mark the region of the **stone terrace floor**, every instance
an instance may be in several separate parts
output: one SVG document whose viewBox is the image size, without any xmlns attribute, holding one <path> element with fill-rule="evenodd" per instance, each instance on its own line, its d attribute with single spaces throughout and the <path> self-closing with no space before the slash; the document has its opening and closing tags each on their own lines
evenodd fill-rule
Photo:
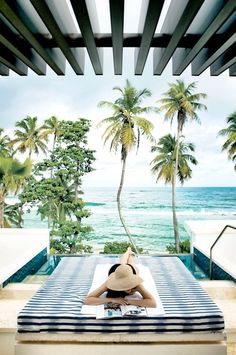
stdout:
<svg viewBox="0 0 236 355">
<path fill-rule="evenodd" d="M 17 314 L 38 289 L 40 287 L 40 283 L 20 283 L 16 284 L 10 284 L 0 290 L 0 353 L 5 348 L 3 355 L 14 355 L 14 340 L 16 329 L 16 324 Z M 198 281 L 206 291 L 214 300 L 223 312 L 225 318 L 227 338 L 227 355 L 236 355 L 236 285 L 229 281 L 205 281 Z M 38 280 L 38 282 L 43 282 L 43 280 Z M 33 282 L 37 282 L 37 280 L 32 280 Z"/>
</svg>

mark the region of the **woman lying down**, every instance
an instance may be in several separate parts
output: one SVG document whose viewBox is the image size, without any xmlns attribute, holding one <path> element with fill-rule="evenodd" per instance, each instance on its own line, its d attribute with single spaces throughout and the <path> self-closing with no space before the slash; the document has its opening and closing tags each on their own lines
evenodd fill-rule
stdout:
<svg viewBox="0 0 236 355">
<path fill-rule="evenodd" d="M 113 265 L 110 269 L 108 273 L 108 277 L 106 281 L 99 287 L 87 295 L 84 304 L 89 305 L 111 304 L 128 305 L 134 305 L 146 307 L 156 307 L 156 302 L 154 298 L 150 292 L 143 286 L 143 279 L 139 276 L 137 268 L 134 261 L 134 254 L 130 247 L 122 256 L 119 263 Z M 143 297 L 138 299 L 134 297 L 130 297 L 137 292 Z M 106 293 L 106 297 L 99 297 L 105 293 Z"/>
</svg>

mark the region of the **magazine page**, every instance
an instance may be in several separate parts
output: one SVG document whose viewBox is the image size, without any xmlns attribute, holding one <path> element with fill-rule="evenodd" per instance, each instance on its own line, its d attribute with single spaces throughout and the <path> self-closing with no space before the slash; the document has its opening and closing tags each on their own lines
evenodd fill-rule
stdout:
<svg viewBox="0 0 236 355">
<path fill-rule="evenodd" d="M 135 306 L 132 305 L 124 306 L 112 304 L 104 304 L 106 305 L 101 305 L 97 306 L 96 313 L 96 318 L 99 319 L 105 319 L 121 317 L 134 316 L 147 316 L 147 311 L 145 307 Z"/>
<path fill-rule="evenodd" d="M 122 315 L 125 316 L 147 316 L 147 312 L 146 307 L 137 306 L 133 305 L 128 305 L 126 306 L 121 306 Z"/>
</svg>

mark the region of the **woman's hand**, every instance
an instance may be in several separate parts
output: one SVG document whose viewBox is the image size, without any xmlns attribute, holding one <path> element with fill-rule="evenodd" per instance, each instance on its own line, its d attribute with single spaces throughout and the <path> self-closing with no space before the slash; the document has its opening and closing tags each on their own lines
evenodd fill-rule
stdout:
<svg viewBox="0 0 236 355">
<path fill-rule="evenodd" d="M 110 298 L 106 299 L 109 301 L 106 303 L 111 303 L 113 305 L 126 305 L 128 304 L 128 300 L 125 299 L 120 297 L 121 298 Z"/>
</svg>

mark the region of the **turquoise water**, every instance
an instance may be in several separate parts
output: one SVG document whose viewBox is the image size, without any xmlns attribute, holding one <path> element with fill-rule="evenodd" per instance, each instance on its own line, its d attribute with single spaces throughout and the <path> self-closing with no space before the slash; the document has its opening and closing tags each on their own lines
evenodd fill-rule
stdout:
<svg viewBox="0 0 236 355">
<path fill-rule="evenodd" d="M 171 189 L 168 187 L 161 188 L 155 187 L 153 188 L 124 188 L 122 196 L 123 213 L 130 230 L 138 246 L 142 247 L 148 252 L 164 252 L 166 245 L 174 241 L 172 222 L 171 199 Z M 177 188 L 177 213 L 180 226 L 181 239 L 185 239 L 188 237 L 184 227 L 184 221 L 199 219 L 236 219 L 236 187 L 224 187 L 186 188 Z M 89 242 L 93 247 L 95 251 L 102 250 L 106 241 L 122 241 L 127 240 L 119 220 L 116 204 L 116 188 L 86 188 L 83 198 L 87 203 L 87 207 L 91 210 L 92 214 L 85 222 L 93 227 L 94 231 L 91 233 Z M 34 228 L 47 227 L 46 222 L 42 222 L 34 210 L 26 217 L 25 228 Z"/>
</svg>

